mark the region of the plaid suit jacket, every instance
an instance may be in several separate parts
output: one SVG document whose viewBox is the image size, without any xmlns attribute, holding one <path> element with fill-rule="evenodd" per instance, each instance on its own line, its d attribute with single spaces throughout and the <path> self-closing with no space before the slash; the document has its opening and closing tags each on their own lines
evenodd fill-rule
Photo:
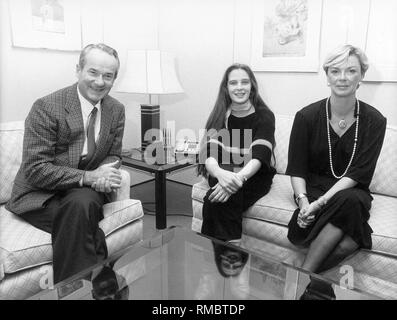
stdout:
<svg viewBox="0 0 397 320">
<path fill-rule="evenodd" d="M 46 201 L 53 196 L 56 192 L 80 186 L 79 181 L 83 178 L 84 171 L 78 168 L 84 142 L 84 127 L 80 103 L 77 92 L 77 83 L 37 100 L 33 105 L 25 121 L 22 162 L 15 179 L 11 197 L 6 207 L 9 211 L 19 214 L 44 207 Z M 112 97 L 106 96 L 102 101 L 101 126 L 95 153 L 92 159 L 86 166 L 85 170 L 92 170 L 103 164 L 116 161 L 121 158 L 122 141 L 125 119 L 124 106 Z"/>
</svg>

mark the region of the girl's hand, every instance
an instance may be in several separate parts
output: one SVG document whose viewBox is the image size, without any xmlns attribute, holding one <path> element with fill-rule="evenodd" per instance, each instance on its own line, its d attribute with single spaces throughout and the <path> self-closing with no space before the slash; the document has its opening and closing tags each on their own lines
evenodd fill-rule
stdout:
<svg viewBox="0 0 397 320">
<path fill-rule="evenodd" d="M 210 202 L 225 202 L 230 198 L 231 194 L 232 193 L 228 193 L 218 182 L 214 187 L 210 188 L 214 190 L 210 195 L 208 199 L 209 199 Z"/>
<path fill-rule="evenodd" d="M 222 169 L 221 169 L 217 172 L 216 177 L 218 180 L 219 185 L 228 193 L 233 194 L 239 190 L 243 185 L 243 180 L 238 177 L 236 173 Z"/>
</svg>

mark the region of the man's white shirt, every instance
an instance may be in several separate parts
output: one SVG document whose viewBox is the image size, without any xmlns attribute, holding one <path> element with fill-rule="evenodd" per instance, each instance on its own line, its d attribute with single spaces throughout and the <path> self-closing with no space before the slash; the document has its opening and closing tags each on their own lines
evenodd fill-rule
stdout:
<svg viewBox="0 0 397 320">
<path fill-rule="evenodd" d="M 81 156 L 85 156 L 87 153 L 87 133 L 88 119 L 91 112 L 94 108 L 95 107 L 97 107 L 98 111 L 96 116 L 95 125 L 95 142 L 98 139 L 100 130 L 101 120 L 101 105 L 99 101 L 95 106 L 94 106 L 86 99 L 82 96 L 78 88 L 77 87 L 78 96 L 80 101 L 83 120 L 84 126 L 84 133 L 85 131 L 84 138 L 84 144 Z"/>
</svg>

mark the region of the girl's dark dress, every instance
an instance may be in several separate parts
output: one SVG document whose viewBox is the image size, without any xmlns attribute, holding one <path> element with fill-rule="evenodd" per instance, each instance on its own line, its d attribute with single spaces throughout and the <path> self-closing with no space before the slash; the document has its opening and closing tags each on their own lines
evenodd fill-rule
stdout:
<svg viewBox="0 0 397 320">
<path fill-rule="evenodd" d="M 386 126 L 386 118 L 372 106 L 360 101 L 360 109 L 358 139 L 356 151 L 353 161 L 345 177 L 349 177 L 358 183 L 355 187 L 337 192 L 317 214 L 315 222 L 306 228 L 300 228 L 297 223 L 299 207 L 294 213 L 289 223 L 288 239 L 294 244 L 307 247 L 327 223 L 331 223 L 353 239 L 361 247 L 370 249 L 372 245 L 371 236 L 372 230 L 368 223 L 372 197 L 369 192 L 369 187 L 383 142 Z M 305 179 L 309 202 L 314 201 L 326 192 L 338 181 L 331 173 L 327 135 L 326 98 L 308 106 L 297 112 L 291 133 L 289 146 L 288 163 L 286 174 L 292 176 L 300 177 Z M 340 138 L 330 126 L 330 136 L 331 140 L 334 172 L 339 176 L 345 171 L 353 150 L 356 122 L 354 122 Z"/>
<path fill-rule="evenodd" d="M 261 163 L 261 168 L 249 179 L 245 182 L 243 186 L 224 203 L 218 202 L 211 203 L 208 199 L 209 195 L 213 192 L 211 188 L 204 198 L 203 211 L 203 222 L 201 232 L 212 237 L 226 241 L 241 238 L 242 230 L 242 213 L 255 203 L 257 200 L 269 192 L 275 170 L 271 165 L 272 150 L 263 143 L 263 140 L 273 143 L 274 139 L 275 122 L 273 112 L 265 110 L 260 110 L 245 117 L 240 118 L 231 115 L 228 120 L 228 128 L 223 131 L 227 133 L 227 137 L 223 139 L 219 135 L 218 139 L 210 140 L 207 144 L 207 157 L 211 156 L 216 158 L 220 166 L 227 170 L 233 170 L 229 167 L 242 167 L 247 163 L 249 159 L 258 159 Z M 252 129 L 252 139 L 244 145 L 244 141 L 250 134 L 244 133 L 244 129 Z M 209 176 L 208 182 L 211 187 L 217 185 L 217 179 Z M 244 157 L 246 162 L 240 161 Z M 243 157 L 245 146 L 246 153 Z M 235 147 L 231 151 L 229 147 Z"/>
</svg>

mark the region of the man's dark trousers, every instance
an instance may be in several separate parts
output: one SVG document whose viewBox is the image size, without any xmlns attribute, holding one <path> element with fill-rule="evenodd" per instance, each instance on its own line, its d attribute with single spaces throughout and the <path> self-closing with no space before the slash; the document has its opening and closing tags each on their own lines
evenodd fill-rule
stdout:
<svg viewBox="0 0 397 320">
<path fill-rule="evenodd" d="M 25 213 L 19 216 L 35 227 L 52 234 L 53 258 L 54 283 L 61 281 L 94 264 L 107 257 L 107 250 L 104 233 L 98 226 L 99 221 L 103 218 L 103 205 L 105 201 L 104 194 L 99 193 L 88 187 L 82 187 L 59 192 L 47 202 L 45 208 Z"/>
</svg>

